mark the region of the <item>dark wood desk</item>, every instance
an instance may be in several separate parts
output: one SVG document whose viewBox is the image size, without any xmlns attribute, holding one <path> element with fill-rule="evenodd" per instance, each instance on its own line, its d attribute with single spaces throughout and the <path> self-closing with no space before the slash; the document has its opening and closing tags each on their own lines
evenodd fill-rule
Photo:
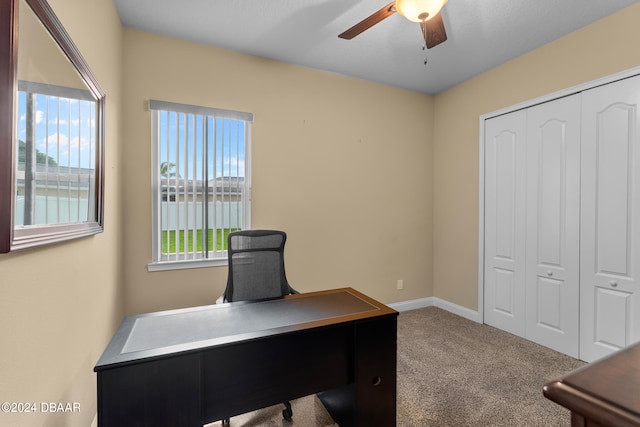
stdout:
<svg viewBox="0 0 640 427">
<path fill-rule="evenodd" d="M 585 366 L 556 381 L 549 383 L 544 387 L 543 392 L 546 397 L 571 410 L 571 423 L 573 427 L 582 426 L 594 427 L 603 426 L 640 426 L 640 343 L 628 348 L 621 350 L 609 357 Z"/>
<path fill-rule="evenodd" d="M 341 425 L 376 426 L 394 426 L 396 421 L 396 362 L 397 312 L 386 306 L 350 288 L 294 295 L 281 299 L 259 302 L 223 304 L 131 316 L 124 319 L 93 370 L 97 372 L 98 426 L 197 426 L 275 404 L 323 391 L 323 402 L 341 401 L 346 396 L 352 401 L 347 410 L 329 411 Z"/>
</svg>

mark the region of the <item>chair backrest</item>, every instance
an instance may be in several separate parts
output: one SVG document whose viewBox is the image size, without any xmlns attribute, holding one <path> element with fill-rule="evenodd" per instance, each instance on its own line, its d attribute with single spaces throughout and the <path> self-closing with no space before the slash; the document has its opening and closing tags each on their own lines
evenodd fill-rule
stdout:
<svg viewBox="0 0 640 427">
<path fill-rule="evenodd" d="M 228 234 L 228 278 L 227 285 L 224 295 L 224 300 L 228 302 L 265 299 L 279 297 L 292 293 L 286 278 L 284 266 L 284 247 L 286 240 L 286 233 L 281 231 L 267 230 L 244 230 Z"/>
</svg>

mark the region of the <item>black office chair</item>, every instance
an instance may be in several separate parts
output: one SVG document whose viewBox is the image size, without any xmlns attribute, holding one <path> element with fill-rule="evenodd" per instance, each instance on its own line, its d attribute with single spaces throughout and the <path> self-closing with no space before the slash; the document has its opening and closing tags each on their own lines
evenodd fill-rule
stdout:
<svg viewBox="0 0 640 427">
<path fill-rule="evenodd" d="M 289 285 L 286 277 L 284 263 L 284 248 L 286 240 L 286 233 L 282 231 L 266 230 L 243 230 L 228 234 L 228 275 L 227 286 L 223 296 L 223 302 L 250 301 L 277 298 L 298 292 Z"/>
<path fill-rule="evenodd" d="M 222 302 L 253 301 L 280 298 L 286 295 L 299 293 L 289 285 L 286 277 L 284 265 L 284 248 L 286 240 L 286 233 L 282 231 L 266 230 L 243 230 L 228 234 L 228 275 L 227 286 L 222 297 Z M 285 408 L 282 412 L 284 420 L 292 421 L 292 410 L 290 402 L 284 402 Z M 223 420 L 223 425 L 228 425 L 229 420 Z"/>
</svg>

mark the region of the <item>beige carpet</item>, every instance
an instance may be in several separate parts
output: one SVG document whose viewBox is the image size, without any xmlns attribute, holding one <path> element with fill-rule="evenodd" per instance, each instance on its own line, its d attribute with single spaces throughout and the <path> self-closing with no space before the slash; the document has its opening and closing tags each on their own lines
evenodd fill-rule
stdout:
<svg viewBox="0 0 640 427">
<path fill-rule="evenodd" d="M 431 426 L 570 426 L 570 416 L 567 410 L 544 398 L 541 388 L 545 383 L 583 365 L 584 363 L 486 325 L 481 325 L 434 307 L 402 312 L 398 319 L 397 425 L 410 427 Z M 232 418 L 230 426 L 287 426 L 322 427 L 335 425 L 315 395 L 293 401 L 293 423 L 282 420 L 282 404 Z M 220 426 L 219 422 L 208 426 Z"/>
<path fill-rule="evenodd" d="M 281 404 L 237 416 L 230 419 L 230 427 L 251 427 L 255 426 L 266 427 L 274 427 L 279 426 L 286 427 L 290 426 L 313 427 L 338 427 L 327 412 L 318 398 L 314 395 L 291 401 L 293 416 L 292 423 L 283 419 L 282 412 L 285 406 Z M 207 424 L 206 427 L 217 427 L 221 426 L 222 422 L 214 422 L 216 423 Z"/>
</svg>

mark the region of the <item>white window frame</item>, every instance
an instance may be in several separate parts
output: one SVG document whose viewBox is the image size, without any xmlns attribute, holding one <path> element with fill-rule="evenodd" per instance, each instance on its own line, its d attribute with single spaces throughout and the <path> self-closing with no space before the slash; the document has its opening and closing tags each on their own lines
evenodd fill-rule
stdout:
<svg viewBox="0 0 640 427">
<path fill-rule="evenodd" d="M 161 216 L 162 198 L 160 139 L 160 112 L 167 112 L 199 116 L 216 119 L 226 119 L 244 121 L 245 146 L 244 151 L 244 179 L 242 187 L 242 229 L 251 229 L 251 125 L 253 121 L 253 114 L 249 113 L 215 108 L 189 105 L 162 101 L 150 100 L 148 106 L 152 116 L 152 250 L 152 262 L 147 265 L 148 271 L 154 271 L 197 268 L 217 266 L 226 266 L 228 263 L 227 250 L 215 250 L 207 252 L 184 252 L 177 256 L 162 255 L 162 237 Z M 213 185 L 215 191 L 218 185 Z"/>
</svg>

